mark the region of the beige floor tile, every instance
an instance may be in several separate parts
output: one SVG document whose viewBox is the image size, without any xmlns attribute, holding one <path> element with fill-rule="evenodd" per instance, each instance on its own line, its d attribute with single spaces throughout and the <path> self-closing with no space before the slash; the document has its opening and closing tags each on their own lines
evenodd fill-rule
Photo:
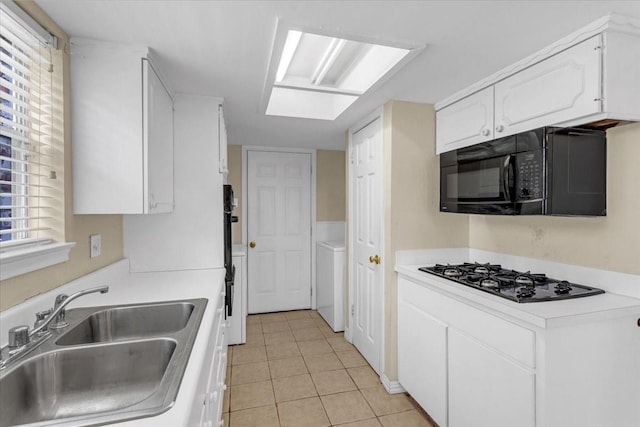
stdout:
<svg viewBox="0 0 640 427">
<path fill-rule="evenodd" d="M 290 311 L 285 313 L 287 320 L 309 319 L 311 319 L 311 310 L 299 310 L 297 311 Z"/>
<path fill-rule="evenodd" d="M 227 353 L 227 366 L 231 366 L 233 353 L 235 346 L 228 346 Z"/>
<path fill-rule="evenodd" d="M 310 317 L 314 319 L 323 320 L 319 312 L 315 310 L 312 310 L 310 313 Z"/>
<path fill-rule="evenodd" d="M 304 360 L 309 371 L 311 373 L 328 371 L 332 370 L 343 369 L 343 366 L 337 357 L 334 353 L 326 353 L 322 354 L 305 356 Z"/>
<path fill-rule="evenodd" d="M 342 337 L 326 337 L 327 340 L 335 352 L 340 351 L 355 350 L 355 347 L 347 341 Z"/>
<path fill-rule="evenodd" d="M 246 336 L 246 341 L 245 346 L 256 346 L 254 345 L 263 346 L 265 345 L 264 336 L 262 333 L 247 333 Z"/>
<path fill-rule="evenodd" d="M 300 375 L 275 379 L 272 381 L 276 402 L 280 402 L 300 399 L 317 396 L 316 389 L 310 375 L 305 373 L 304 375 Z"/>
<path fill-rule="evenodd" d="M 324 395 L 349 391 L 356 390 L 358 389 L 350 377 L 346 370 L 342 369 L 343 370 L 338 370 L 319 372 L 311 374 L 314 383 L 319 395 Z"/>
<path fill-rule="evenodd" d="M 317 327 L 316 323 L 310 318 L 305 318 L 307 319 L 303 319 L 289 320 L 289 324 L 292 330 L 298 329 L 302 329 L 315 328 Z"/>
<path fill-rule="evenodd" d="M 269 360 L 269 364 L 271 376 L 273 379 L 299 375 L 309 373 L 302 357 L 292 357 L 290 358 L 286 358 L 273 360 Z"/>
<path fill-rule="evenodd" d="M 228 412 L 224 412 L 226 413 L 223 413 L 223 426 L 229 426 L 230 424 L 230 417 Z"/>
<path fill-rule="evenodd" d="M 231 366 L 229 365 L 227 365 L 225 375 L 225 384 L 230 385 L 231 375 Z"/>
<path fill-rule="evenodd" d="M 386 415 L 406 411 L 413 409 L 413 405 L 404 393 L 396 394 L 389 394 L 382 385 L 367 389 L 361 391 L 363 395 L 377 416 Z"/>
<path fill-rule="evenodd" d="M 364 358 L 360 354 L 357 350 L 353 350 L 341 351 L 336 351 L 337 356 L 341 362 L 346 368 L 350 368 L 362 366 L 368 366 L 368 364 Z"/>
<path fill-rule="evenodd" d="M 374 387 L 380 385 L 380 379 L 373 369 L 368 366 L 364 366 L 360 367 L 356 367 L 347 369 L 350 375 L 360 390 Z"/>
<path fill-rule="evenodd" d="M 334 334 L 334 331 L 330 328 L 326 322 L 322 321 L 314 320 L 316 326 L 320 329 L 323 334 L 328 335 L 330 336 Z"/>
<path fill-rule="evenodd" d="M 260 318 L 262 325 L 273 322 L 283 321 L 287 320 L 287 319 L 284 313 L 265 313 L 267 314 L 262 314 L 261 313 Z"/>
<path fill-rule="evenodd" d="M 261 324 L 260 315 L 248 315 L 246 318 L 246 325 L 248 326 L 250 325 Z"/>
<path fill-rule="evenodd" d="M 314 328 L 295 329 L 292 331 L 296 341 L 306 341 L 313 340 L 324 339 L 324 335 L 321 332 L 317 327 L 312 327 Z"/>
<path fill-rule="evenodd" d="M 289 342 L 294 342 L 295 340 L 293 335 L 291 331 L 287 330 L 288 331 L 284 331 L 264 334 L 265 342 L 268 345 L 277 345 Z"/>
<path fill-rule="evenodd" d="M 275 403 L 274 395 L 271 381 L 264 381 L 262 382 L 239 385 L 230 387 L 230 412 L 268 405 Z"/>
<path fill-rule="evenodd" d="M 280 425 L 275 404 L 266 406 L 238 411 L 235 411 L 230 414 L 230 424 L 223 424 L 232 427 L 279 427 Z"/>
<path fill-rule="evenodd" d="M 258 382 L 268 380 L 270 379 L 269 365 L 266 361 L 262 362 L 243 364 L 233 366 L 231 380 L 231 386 L 235 385 Z"/>
<path fill-rule="evenodd" d="M 338 335 L 343 333 L 337 333 L 333 331 L 330 327 L 324 327 L 320 326 L 318 327 L 322 330 L 321 331 L 326 338 L 330 338 L 338 336 L 344 336 L 342 335 Z"/>
<path fill-rule="evenodd" d="M 416 410 L 412 410 L 408 411 L 379 417 L 379 420 L 384 427 L 433 427 L 433 425 Z"/>
<path fill-rule="evenodd" d="M 263 326 L 259 323 L 256 323 L 252 324 L 247 324 L 246 327 L 246 333 L 249 334 L 261 333 L 263 332 L 262 327 Z"/>
<path fill-rule="evenodd" d="M 330 425 L 327 416 L 320 400 L 317 396 L 311 398 L 279 403 L 277 404 L 280 421 L 282 427 L 325 427 Z"/>
<path fill-rule="evenodd" d="M 228 388 L 224 391 L 223 400 L 223 413 L 229 412 L 229 403 L 230 391 L 230 387 L 226 387 Z"/>
<path fill-rule="evenodd" d="M 359 391 L 350 391 L 348 392 L 340 393 L 321 396 L 322 403 L 332 424 L 342 424 L 371 418 L 375 415 Z"/>
<path fill-rule="evenodd" d="M 236 365 L 249 363 L 253 363 L 267 360 L 266 355 L 265 346 L 236 346 L 233 351 L 233 358 L 232 365 Z"/>
<path fill-rule="evenodd" d="M 341 424 L 336 427 L 380 427 L 381 425 L 377 419 L 376 418 L 372 418 L 366 420 L 358 421 L 351 423 Z"/>
<path fill-rule="evenodd" d="M 267 323 L 262 326 L 263 333 L 270 333 L 286 331 L 290 331 L 289 322 L 285 321 L 277 321 L 275 322 Z"/>
<path fill-rule="evenodd" d="M 320 340 L 302 341 L 298 342 L 298 346 L 303 356 L 314 355 L 326 353 L 332 353 L 333 351 L 326 340 L 325 338 Z"/>
<path fill-rule="evenodd" d="M 300 356 L 301 354 L 297 345 L 296 342 L 288 342 L 288 343 L 273 345 L 266 345 L 268 360 L 272 360 L 291 357 Z"/>
</svg>

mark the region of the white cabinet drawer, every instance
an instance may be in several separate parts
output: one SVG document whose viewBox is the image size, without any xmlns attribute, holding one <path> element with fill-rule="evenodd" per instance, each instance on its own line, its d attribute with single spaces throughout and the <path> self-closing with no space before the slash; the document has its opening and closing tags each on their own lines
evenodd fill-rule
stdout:
<svg viewBox="0 0 640 427">
<path fill-rule="evenodd" d="M 479 341 L 501 352 L 519 362 L 531 368 L 535 367 L 535 333 L 532 331 L 448 297 L 414 282 L 400 278 L 398 284 L 403 287 L 402 291 L 405 298 L 413 303 L 417 307 L 449 326 L 460 330 L 472 336 Z"/>
</svg>

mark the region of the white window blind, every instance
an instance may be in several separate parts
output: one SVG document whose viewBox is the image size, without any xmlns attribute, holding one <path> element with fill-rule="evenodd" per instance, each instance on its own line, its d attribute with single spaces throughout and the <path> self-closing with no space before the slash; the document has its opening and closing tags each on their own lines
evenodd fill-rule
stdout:
<svg viewBox="0 0 640 427">
<path fill-rule="evenodd" d="M 37 30 L 33 29 L 3 3 L 0 14 L 0 249 L 40 241 L 60 240 L 64 219 L 63 175 L 62 86 L 61 70 L 54 70 L 54 50 Z"/>
</svg>

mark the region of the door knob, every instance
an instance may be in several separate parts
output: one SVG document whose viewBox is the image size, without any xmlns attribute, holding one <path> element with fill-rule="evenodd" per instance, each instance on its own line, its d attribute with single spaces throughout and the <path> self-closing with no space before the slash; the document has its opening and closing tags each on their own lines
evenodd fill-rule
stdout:
<svg viewBox="0 0 640 427">
<path fill-rule="evenodd" d="M 256 244 L 255 241 L 251 241 L 249 244 L 250 248 L 255 248 Z"/>
<path fill-rule="evenodd" d="M 377 255 L 373 256 L 370 256 L 369 259 L 370 263 L 380 264 L 380 257 Z"/>
</svg>

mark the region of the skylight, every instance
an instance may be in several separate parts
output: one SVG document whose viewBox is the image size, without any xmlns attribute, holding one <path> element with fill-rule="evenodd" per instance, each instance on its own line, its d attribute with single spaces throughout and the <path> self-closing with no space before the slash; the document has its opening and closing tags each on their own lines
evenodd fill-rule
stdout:
<svg viewBox="0 0 640 427">
<path fill-rule="evenodd" d="M 362 42 L 293 30 L 289 30 L 283 47 L 266 111 L 267 115 L 334 120 L 362 95 L 399 63 L 412 50 L 408 49 Z"/>
</svg>

